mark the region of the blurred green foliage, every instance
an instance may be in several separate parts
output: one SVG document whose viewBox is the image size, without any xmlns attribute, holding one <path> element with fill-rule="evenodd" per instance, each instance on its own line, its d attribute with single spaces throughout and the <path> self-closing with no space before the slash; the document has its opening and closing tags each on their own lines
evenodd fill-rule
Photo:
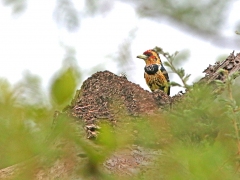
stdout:
<svg viewBox="0 0 240 180">
<path fill-rule="evenodd" d="M 27 0 L 2 0 L 3 4 L 9 6 L 13 7 L 12 8 L 13 13 L 20 13 L 26 9 L 27 5 Z"/>
<path fill-rule="evenodd" d="M 108 56 L 108 58 L 112 61 L 113 59 L 115 63 L 118 68 L 117 69 L 117 73 L 115 74 L 119 74 L 129 72 L 133 69 L 134 69 L 134 60 L 132 59 L 131 46 L 132 41 L 134 40 L 137 29 L 135 28 L 134 28 L 130 30 L 128 34 L 128 37 L 121 42 L 118 47 L 118 51 L 116 52 L 111 52 Z"/>
<path fill-rule="evenodd" d="M 53 117 L 52 116 L 52 109 L 46 104 L 42 102 L 47 101 L 46 97 L 41 99 L 38 98 L 43 97 L 40 91 L 36 77 L 29 74 L 27 74 L 22 81 L 15 86 L 11 85 L 4 79 L 0 79 L 0 110 L 0 120 L 1 134 L 0 138 L 1 144 L 1 148 L 0 152 L 1 162 L 0 167 L 2 168 L 19 162 L 27 159 L 39 153 L 43 147 L 41 144 L 46 137 L 46 133 L 49 133 L 50 128 L 45 128 L 50 125 L 49 118 Z"/>
<path fill-rule="evenodd" d="M 80 19 L 78 10 L 75 7 L 73 2 L 69 0 L 57 0 L 56 3 L 56 7 L 54 13 L 54 17 L 58 24 L 61 25 L 71 31 L 78 29 L 80 25 Z"/>
<path fill-rule="evenodd" d="M 52 79 L 50 90 L 51 96 L 55 104 L 56 105 L 61 109 L 67 105 L 68 104 L 70 104 L 70 102 L 75 93 L 75 92 L 81 81 L 81 76 L 79 68 L 77 64 L 77 61 L 75 57 L 75 51 L 73 48 L 69 47 L 64 47 L 66 51 L 66 52 L 63 63 L 61 68 L 54 76 L 53 81 Z"/>
<path fill-rule="evenodd" d="M 226 1 L 210 0 L 194 2 L 189 0 L 178 1 L 174 0 L 161 0 L 143 1 L 137 3 L 136 0 L 131 0 L 140 6 L 138 6 L 138 12 L 144 16 L 155 17 L 160 17 L 160 15 L 168 16 L 181 23 L 188 25 L 193 28 L 204 31 L 209 32 L 215 32 L 221 25 L 224 21 L 223 17 L 226 16 L 227 8 L 233 1 Z"/>
<path fill-rule="evenodd" d="M 80 82 L 81 83 L 79 69 L 74 58 L 75 51 L 71 48 L 66 48 L 66 54 L 63 62 L 63 66 L 56 74 L 53 79 L 51 87 L 51 94 L 50 99 L 46 91 L 42 87 L 41 81 L 39 77 L 30 73 L 29 71 L 24 72 L 23 77 L 18 83 L 11 85 L 6 79 L 0 78 L 0 129 L 1 133 L 0 140 L 0 156 L 1 160 L 0 167 L 1 169 L 21 162 L 25 162 L 28 160 L 27 166 L 32 163 L 32 161 L 36 164 L 34 161 L 34 157 L 39 156 L 43 159 L 41 163 L 50 165 L 55 162 L 57 157 L 64 152 L 63 150 L 59 151 L 52 147 L 55 141 L 59 136 L 60 132 L 56 133 L 51 129 L 53 120 L 54 110 L 60 110 L 69 103 L 73 96 Z M 17 179 L 21 178 L 24 179 L 33 179 L 28 176 L 33 176 L 35 170 L 40 166 L 32 166 L 30 165 L 27 171 L 23 170 Z M 69 132 L 75 132 L 70 130 L 65 120 L 64 127 L 61 126 L 61 130 L 64 134 L 64 128 Z M 65 133 L 65 138 L 71 136 Z M 54 139 L 52 139 L 52 134 L 54 135 Z"/>
<path fill-rule="evenodd" d="M 82 158 L 80 164 L 73 169 L 78 176 L 74 179 L 81 177 L 88 179 L 114 179 L 118 177 L 108 175 L 102 168 L 102 164 L 114 151 L 130 144 L 137 144 L 146 148 L 158 149 L 163 150 L 162 155 L 156 157 L 157 162 L 156 166 L 128 179 L 229 179 L 239 179 L 239 140 L 240 108 L 239 79 L 228 78 L 227 83 L 217 83 L 224 90 L 216 94 L 214 87 L 197 84 L 191 86 L 187 83 L 189 75 L 185 73 L 184 69 L 176 67 L 187 57 L 187 52 L 178 60 L 170 58 L 170 62 L 166 64 L 183 80 L 181 86 L 190 90 L 179 103 L 174 104 L 172 110 L 152 116 L 142 117 L 121 117 L 120 125 L 114 128 L 107 123 L 102 123 L 98 138 L 94 141 L 90 141 L 85 138 L 82 124 L 78 124 L 68 117 L 61 114 L 56 117 L 56 128 L 51 129 L 54 111 L 59 110 L 69 104 L 81 80 L 81 72 L 76 63 L 74 49 L 66 46 L 66 53 L 62 67 L 53 77 L 50 87 L 50 98 L 41 86 L 41 82 L 38 77 L 28 72 L 24 74 L 23 79 L 13 86 L 5 79 L 0 79 L 0 168 L 4 168 L 20 162 L 28 162 L 25 168 L 14 179 L 32 179 L 36 171 L 41 167 L 47 172 L 58 159 L 64 158 L 74 163 L 78 154 Z M 224 22 L 229 4 L 234 1 L 203 1 L 199 2 L 167 0 L 159 1 L 155 0 L 149 1 L 139 1 L 134 0 L 121 2 L 132 3 L 137 9 L 140 15 L 153 18 L 159 18 L 166 17 L 203 33 L 211 35 L 219 30 Z M 67 28 L 71 30 L 77 28 L 83 15 L 92 15 L 111 10 L 112 2 L 106 0 L 98 1 L 85 1 L 86 5 L 83 13 L 78 11 L 70 0 L 58 0 L 56 5 L 55 18 Z M 26 7 L 27 1 L 3 0 L 4 4 L 12 6 L 14 12 L 20 12 Z M 128 60 L 121 53 L 125 51 L 130 54 L 129 49 L 133 35 L 122 44 L 117 59 Z"/>
<path fill-rule="evenodd" d="M 224 90 L 215 94 L 214 87 L 196 83 L 184 97 L 181 101 L 173 105 L 172 110 L 153 115 L 137 117 L 131 117 L 121 116 L 117 127 L 113 127 L 108 123 L 104 121 L 100 124 L 101 128 L 97 139 L 93 141 L 87 140 L 82 125 L 74 121 L 63 114 L 56 116 L 56 124 L 54 129 L 51 129 L 54 111 L 62 106 L 50 100 L 47 96 L 43 96 L 44 92 L 41 87 L 41 83 L 37 77 L 29 73 L 25 73 L 23 79 L 15 85 L 10 85 L 6 79 L 0 79 L 0 130 L 1 134 L 0 139 L 0 154 L 1 160 L 0 167 L 4 168 L 20 162 L 27 162 L 26 166 L 27 170 L 23 169 L 13 178 L 18 179 L 31 179 L 35 176 L 34 172 L 42 166 L 47 175 L 49 169 L 60 159 L 66 159 L 73 163 L 80 163 L 76 159 L 78 153 L 81 163 L 72 169 L 76 177 L 82 177 L 85 179 L 97 178 L 98 179 L 119 179 L 114 175 L 110 175 L 103 170 L 102 165 L 105 160 L 111 156 L 113 152 L 132 144 L 136 144 L 142 147 L 158 150 L 162 150 L 162 154 L 156 156 L 155 166 L 141 173 L 131 177 L 133 179 L 239 179 L 238 164 L 239 123 L 240 119 L 238 106 L 240 97 L 238 92 L 239 86 L 236 79 L 229 77 L 227 82 L 220 85 Z M 57 91 L 61 91 L 63 86 L 69 86 L 69 80 L 63 79 L 60 85 L 53 88 Z M 61 100 L 60 92 L 58 102 L 63 102 L 67 104 L 67 99 Z M 56 86 L 54 80 L 51 86 Z M 59 69 L 60 75 L 63 70 Z"/>
<path fill-rule="evenodd" d="M 167 23 L 174 26 L 179 29 L 192 34 L 208 41 L 211 39 L 211 42 L 217 46 L 234 48 L 240 43 L 235 37 L 226 37 L 222 32 L 227 21 L 231 11 L 231 7 L 237 0 L 222 1 L 216 0 L 208 0 L 195 2 L 190 0 L 177 1 L 175 0 L 144 0 L 140 1 L 136 0 L 98 0 L 100 1 L 92 0 L 85 0 L 83 3 L 83 7 L 79 8 L 74 0 L 56 0 L 56 7 L 54 10 L 54 17 L 57 23 L 70 31 L 78 29 L 80 26 L 81 20 L 86 17 L 98 15 L 105 15 L 114 8 L 114 3 L 118 1 L 129 4 L 129 5 L 133 6 L 139 16 L 146 18 L 153 19 L 161 23 Z M 26 9 L 28 1 L 26 0 L 2 0 L 3 4 L 12 7 L 14 14 L 19 13 Z M 239 22 L 235 22 L 235 26 L 233 31 L 238 30 Z"/>
<path fill-rule="evenodd" d="M 57 76 L 52 83 L 51 90 L 51 95 L 54 101 L 55 102 L 60 106 L 66 105 L 67 102 L 68 104 L 74 94 L 78 84 L 78 78 L 76 73 L 74 69 L 73 68 L 69 68 L 65 70 L 62 70 Z"/>
</svg>

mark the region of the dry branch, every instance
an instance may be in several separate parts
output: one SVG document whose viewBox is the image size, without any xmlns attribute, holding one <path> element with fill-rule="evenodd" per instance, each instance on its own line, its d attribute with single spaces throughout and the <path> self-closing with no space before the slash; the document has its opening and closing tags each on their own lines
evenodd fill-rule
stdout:
<svg viewBox="0 0 240 180">
<path fill-rule="evenodd" d="M 219 70 L 223 69 L 228 71 L 228 75 L 230 75 L 230 76 L 236 72 L 239 72 L 240 68 L 240 53 L 234 55 L 234 50 L 227 58 L 227 59 L 222 62 L 217 62 L 213 65 L 209 65 L 209 67 L 202 72 L 207 74 L 205 76 L 202 80 L 206 80 L 208 84 L 209 83 L 215 80 L 220 80 L 224 82 L 225 82 L 226 78 L 226 75 Z"/>
</svg>

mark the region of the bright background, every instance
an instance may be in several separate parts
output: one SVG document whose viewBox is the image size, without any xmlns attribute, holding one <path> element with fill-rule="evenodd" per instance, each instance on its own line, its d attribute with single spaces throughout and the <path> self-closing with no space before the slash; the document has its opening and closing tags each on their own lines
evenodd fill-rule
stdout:
<svg viewBox="0 0 240 180">
<path fill-rule="evenodd" d="M 202 36 L 197 33 L 172 23 L 166 17 L 159 21 L 153 18 L 145 17 L 136 13 L 136 8 L 135 4 L 126 3 L 125 1 L 104 1 L 106 5 L 98 6 L 101 12 L 90 15 L 80 14 L 86 10 L 86 1 L 72 1 L 81 18 L 78 28 L 69 31 L 61 20 L 57 20 L 55 7 L 57 3 L 50 1 L 27 1 L 27 5 L 26 9 L 19 13 L 13 13 L 13 7 L 4 5 L 9 1 L 5 0 L 0 7 L 0 76 L 8 79 L 11 83 L 15 83 L 21 79 L 24 71 L 28 71 L 41 77 L 43 85 L 45 89 L 49 88 L 53 76 L 62 66 L 66 46 L 74 49 L 75 57 L 83 75 L 81 80 L 84 80 L 96 71 L 108 70 L 116 74 L 125 73 L 130 81 L 138 84 L 145 89 L 149 89 L 148 88 L 143 77 L 144 62 L 136 58 L 137 55 L 141 54 L 146 50 L 158 46 L 171 53 L 178 51 L 188 53 L 188 57 L 186 63 L 181 64 L 189 75 L 191 73 L 190 83 L 203 76 L 202 72 L 209 64 L 213 64 L 220 56 L 227 57 L 232 51 L 239 52 L 240 48 L 239 44 L 223 41 L 212 36 Z M 216 27 L 216 35 L 219 34 L 226 39 L 234 39 L 240 42 L 240 37 L 234 33 L 239 22 L 240 12 L 240 1 L 232 1 L 226 9 L 225 21 L 220 28 Z M 180 82 L 178 78 L 169 72 L 171 80 Z M 176 94 L 180 89 L 172 87 L 171 95 Z M 118 59 L 125 58 L 123 62 Z M 124 49 L 126 53 L 124 58 Z M 122 48 L 122 52 L 118 50 Z"/>
</svg>

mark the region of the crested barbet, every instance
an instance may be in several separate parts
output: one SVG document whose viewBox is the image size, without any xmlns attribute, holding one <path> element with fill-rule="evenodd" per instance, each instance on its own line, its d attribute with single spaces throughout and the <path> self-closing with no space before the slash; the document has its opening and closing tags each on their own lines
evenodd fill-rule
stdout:
<svg viewBox="0 0 240 180">
<path fill-rule="evenodd" d="M 164 91 L 167 95 L 170 95 L 170 90 L 168 73 L 167 72 L 163 65 L 159 55 L 158 54 L 155 50 L 151 49 L 144 52 L 143 55 L 139 55 L 136 57 L 142 59 L 145 61 L 146 65 L 144 69 L 144 77 L 148 86 L 153 92 L 160 89 L 160 90 Z"/>
</svg>

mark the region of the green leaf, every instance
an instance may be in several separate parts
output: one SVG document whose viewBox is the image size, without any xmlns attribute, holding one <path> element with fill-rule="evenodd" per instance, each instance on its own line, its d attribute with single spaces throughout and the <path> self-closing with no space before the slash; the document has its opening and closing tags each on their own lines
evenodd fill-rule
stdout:
<svg viewBox="0 0 240 180">
<path fill-rule="evenodd" d="M 224 84 L 224 82 L 220 80 L 214 80 L 214 82 L 216 82 L 218 84 Z"/>
<path fill-rule="evenodd" d="M 230 76 L 234 79 L 237 78 L 240 74 L 240 72 L 239 71 L 237 71 L 235 72 Z"/>
<path fill-rule="evenodd" d="M 173 55 L 173 56 L 177 56 L 179 53 L 179 51 L 176 51 Z"/>
<path fill-rule="evenodd" d="M 163 66 L 172 67 L 172 65 L 168 62 L 166 60 L 163 64 L 165 65 Z"/>
<path fill-rule="evenodd" d="M 181 68 L 177 70 L 177 72 L 181 78 L 183 78 L 185 74 L 185 70 L 182 68 Z"/>
<path fill-rule="evenodd" d="M 170 56 L 173 57 L 174 65 L 177 66 L 182 66 L 188 59 L 190 55 L 189 50 L 183 50 L 180 52 L 176 52 L 172 55 Z"/>
<path fill-rule="evenodd" d="M 216 72 L 220 73 L 224 73 L 224 75 L 227 71 L 227 70 L 220 68 L 222 69 L 220 69 Z"/>
<path fill-rule="evenodd" d="M 74 94 L 78 84 L 79 78 L 79 74 L 78 76 L 77 70 L 72 67 L 69 67 L 68 69 L 60 71 L 53 81 L 51 87 L 51 95 L 54 101 L 59 105 L 63 105 L 69 101 L 70 101 Z"/>
<path fill-rule="evenodd" d="M 238 35 L 240 35 L 240 31 L 235 30 L 237 31 L 234 32 Z"/>
<path fill-rule="evenodd" d="M 181 87 L 183 86 L 178 83 L 173 81 L 172 80 L 169 84 L 171 85 L 169 86 L 177 86 Z"/>
<path fill-rule="evenodd" d="M 188 81 L 190 76 L 192 75 L 190 74 L 188 74 L 183 78 L 184 82 L 187 82 Z"/>
</svg>

